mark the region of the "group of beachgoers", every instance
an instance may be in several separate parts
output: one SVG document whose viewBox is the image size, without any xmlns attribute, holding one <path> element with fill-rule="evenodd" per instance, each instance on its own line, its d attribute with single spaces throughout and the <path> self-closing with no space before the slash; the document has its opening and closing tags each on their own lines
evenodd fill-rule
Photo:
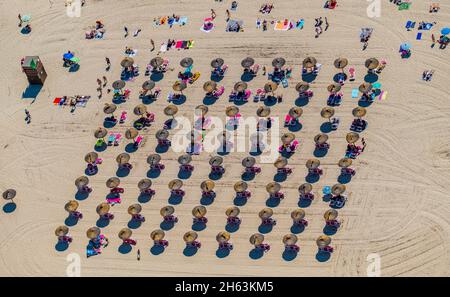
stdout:
<svg viewBox="0 0 450 297">
<path fill-rule="evenodd" d="M 102 39 L 106 31 L 105 26 L 101 20 L 97 20 L 95 23 L 95 25 L 91 26 L 89 30 L 85 32 L 85 38 L 88 39 Z"/>
</svg>

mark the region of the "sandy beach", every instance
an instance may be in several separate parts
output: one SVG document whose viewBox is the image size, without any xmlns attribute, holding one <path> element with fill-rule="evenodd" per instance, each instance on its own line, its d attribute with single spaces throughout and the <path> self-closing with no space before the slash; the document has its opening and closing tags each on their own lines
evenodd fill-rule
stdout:
<svg viewBox="0 0 450 297">
<path fill-rule="evenodd" d="M 381 256 L 381 276 L 450 276 L 450 202 L 450 111 L 449 98 L 450 50 L 431 46 L 431 33 L 439 37 L 441 28 L 450 26 L 450 3 L 440 0 L 440 12 L 431 14 L 428 10 L 431 0 L 415 0 L 409 10 L 398 11 L 397 6 L 386 0 L 381 1 L 381 17 L 369 18 L 366 12 L 368 1 L 340 0 L 334 10 L 322 8 L 325 1 L 275 0 L 271 14 L 263 15 L 257 11 L 266 1 L 239 1 L 237 11 L 231 11 L 232 19 L 243 20 L 244 32 L 226 32 L 226 12 L 232 1 L 196 0 L 145 1 L 87 0 L 80 17 L 67 17 L 64 1 L 33 0 L 0 1 L 1 58 L 0 85 L 1 100 L 0 121 L 0 191 L 12 188 L 17 191 L 15 210 L 4 209 L 8 201 L 0 201 L 0 276 L 66 276 L 68 254 L 77 253 L 81 256 L 81 276 L 367 276 L 367 255 L 374 254 Z M 136 184 L 148 174 L 147 156 L 155 152 L 157 141 L 154 135 L 168 118 L 163 112 L 183 58 L 190 57 L 194 60 L 194 70 L 201 73 L 200 78 L 183 92 L 188 100 L 179 107 L 178 115 L 193 118 L 195 106 L 203 103 L 203 83 L 209 80 L 211 59 L 221 57 L 229 67 L 224 78 L 219 84 L 225 87 L 225 94 L 209 107 L 209 115 L 224 118 L 229 94 L 242 75 L 241 60 L 248 56 L 271 72 L 273 58 L 283 57 L 293 69 L 288 88 L 279 87 L 276 93 L 283 94 L 283 101 L 271 106 L 271 116 L 283 119 L 298 97 L 294 86 L 301 81 L 302 60 L 313 55 L 322 66 L 319 75 L 310 85 L 315 96 L 303 107 L 302 130 L 294 132 L 301 146 L 288 160 L 294 172 L 280 183 L 285 197 L 273 210 L 277 224 L 264 238 L 272 249 L 259 259 L 251 259 L 249 237 L 258 231 L 260 210 L 266 207 L 266 184 L 272 181 L 276 170 L 272 163 L 258 163 L 263 172 L 248 182 L 253 197 L 240 208 L 241 227 L 230 235 L 234 248 L 228 257 L 217 257 L 216 233 L 224 230 L 226 222 L 225 210 L 234 204 L 233 184 L 240 180 L 243 168 L 240 161 L 249 153 L 234 152 L 224 156 L 225 175 L 215 181 L 217 197 L 207 208 L 208 228 L 198 232 L 202 246 L 194 256 L 184 256 L 183 234 L 192 228 L 192 207 L 200 204 L 200 183 L 209 177 L 211 152 L 193 156 L 194 173 L 183 181 L 186 194 L 181 203 L 174 205 L 179 222 L 165 234 L 170 246 L 160 255 L 152 255 L 150 233 L 161 226 L 160 208 L 168 204 L 168 182 L 178 177 L 178 155 L 170 149 L 160 155 L 166 167 L 158 177 L 151 178 L 156 195 L 141 205 L 146 221 L 132 232 L 137 244 L 127 255 L 119 251 L 121 241 L 116 234 L 129 222 L 128 206 L 138 202 L 139 190 Z M 107 130 L 124 133 L 136 118 L 132 109 L 142 102 L 138 97 L 142 83 L 148 79 L 144 74 L 146 65 L 155 57 L 161 43 L 168 39 L 195 40 L 193 48 L 182 50 L 172 49 L 159 55 L 170 60 L 170 70 L 156 85 L 162 89 L 162 96 L 146 108 L 156 115 L 154 124 L 139 134 L 144 136 L 144 143 L 136 152 L 130 153 L 133 168 L 128 176 L 121 177 L 122 203 L 111 207 L 115 217 L 101 232 L 110 239 L 102 254 L 86 259 L 87 229 L 95 225 L 98 218 L 96 207 L 110 191 L 104 184 L 117 170 L 116 156 L 125 151 L 128 139 L 99 153 L 103 161 L 97 174 L 89 177 L 93 191 L 88 198 L 78 201 L 84 218 L 69 228 L 73 241 L 66 251 L 56 251 L 55 228 L 64 223 L 68 215 L 63 206 L 76 197 L 75 179 L 85 173 L 85 154 L 94 150 L 94 130 L 103 125 L 105 103 L 111 103 L 112 95 L 105 91 L 119 78 L 126 45 L 138 50 L 133 60 L 140 66 L 140 75 L 125 85 L 131 92 L 130 99 L 119 105 L 116 114 L 128 111 L 128 121 Z M 346 135 L 353 120 L 352 110 L 359 105 L 350 92 L 364 82 L 366 58 L 386 59 L 387 65 L 378 78 L 388 96 L 385 100 L 376 100 L 367 109 L 368 128 L 360 133 L 367 143 L 367 149 L 352 162 L 357 174 L 346 184 L 347 203 L 338 212 L 343 224 L 332 237 L 333 252 L 327 261 L 316 260 L 316 238 L 324 233 L 324 212 L 330 208 L 322 198 L 322 187 L 336 185 L 340 170 L 336 163 L 344 156 L 347 145 Z M 328 87 L 337 71 L 332 62 L 344 56 L 356 70 L 356 80 L 344 82 L 342 104 L 334 108 L 341 124 L 337 130 L 328 133 L 330 148 L 327 154 L 320 158 L 323 175 L 313 184 L 314 202 L 304 208 L 309 225 L 298 236 L 299 253 L 291 262 L 283 258 L 283 236 L 291 232 L 291 212 L 298 207 L 298 188 L 307 174 L 306 161 L 314 156 L 314 137 L 325 120 L 320 116 L 321 109 L 327 105 Z M 35 98 L 22 98 L 29 84 L 19 64 L 22 57 L 39 55 L 49 76 Z M 256 18 L 271 20 L 304 19 L 304 28 L 276 32 L 271 23 L 265 32 L 255 27 Z M 63 96 L 91 95 L 87 105 L 70 112 L 70 107 L 54 106 L 53 99 Z M 154 26 L 153 18 L 174 14 L 189 17 L 186 26 Z M 422 40 L 416 40 L 417 28 L 407 32 L 404 25 L 408 20 L 437 22 L 431 29 L 423 32 Z M 86 40 L 85 31 L 99 19 L 105 24 L 106 32 L 102 40 Z M 68 49 L 81 59 L 79 71 L 71 72 L 62 66 L 62 56 Z M 18 25 L 18 13 L 32 16 L 30 34 L 22 34 Z M 255 116 L 256 109 L 264 104 L 250 100 L 239 108 L 242 116 Z M 315 39 L 314 19 L 327 16 L 330 27 Z M 367 49 L 363 51 L 359 36 L 360 28 L 370 27 L 374 30 Z M 215 27 L 209 34 L 200 30 L 204 19 L 210 17 L 212 8 L 216 11 Z M 263 87 L 268 79 L 260 74 L 247 83 L 252 92 Z M 410 42 L 412 54 L 407 60 L 400 57 L 399 45 Z M 101 99 L 97 98 L 97 77 L 109 79 Z M 431 81 L 422 80 L 422 72 L 431 69 L 435 71 Z M 111 58 L 111 70 L 105 72 L 105 57 Z M 25 123 L 25 108 L 31 113 L 31 123 Z M 123 26 L 129 27 L 130 35 L 124 39 Z M 150 38 L 154 40 L 157 50 L 151 51 Z M 139 248 L 142 260 L 135 260 Z M 134 38 L 133 31 L 143 30 Z M 281 127 L 280 134 L 289 131 Z"/>
</svg>

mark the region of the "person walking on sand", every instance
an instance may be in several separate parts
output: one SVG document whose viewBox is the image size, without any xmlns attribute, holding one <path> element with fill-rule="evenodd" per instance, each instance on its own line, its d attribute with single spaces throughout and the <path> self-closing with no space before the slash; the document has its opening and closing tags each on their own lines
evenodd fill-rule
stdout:
<svg viewBox="0 0 450 297">
<path fill-rule="evenodd" d="M 25 120 L 27 124 L 30 124 L 31 122 L 31 116 L 28 110 L 26 108 L 25 111 L 26 116 Z"/>
<path fill-rule="evenodd" d="M 324 31 L 327 31 L 328 27 L 329 29 L 329 24 L 326 16 L 325 19 L 325 26 Z"/>
<path fill-rule="evenodd" d="M 100 79 L 98 77 L 97 79 L 97 83 L 100 89 L 102 88 L 102 83 Z"/>
<path fill-rule="evenodd" d="M 434 47 L 436 43 L 436 40 L 434 34 L 431 34 L 432 43 L 431 48 L 435 48 Z"/>
<path fill-rule="evenodd" d="M 106 71 L 109 71 L 111 66 L 111 63 L 109 58 L 107 57 L 105 57 L 106 63 L 107 64 Z"/>
<path fill-rule="evenodd" d="M 230 12 L 227 8 L 226 12 L 227 18 L 226 17 L 226 22 L 228 22 L 229 21 L 231 16 L 230 17 Z"/>
<path fill-rule="evenodd" d="M 23 23 L 21 14 L 19 12 L 18 16 L 19 22 L 18 27 L 22 27 L 22 25 Z"/>
<path fill-rule="evenodd" d="M 139 262 L 141 257 L 140 253 L 140 249 L 138 249 L 137 252 L 137 259 Z"/>
<path fill-rule="evenodd" d="M 216 13 L 212 8 L 211 10 L 211 18 L 214 20 L 216 17 Z"/>
<path fill-rule="evenodd" d="M 150 41 L 152 46 L 151 51 L 154 51 L 155 49 L 155 44 L 152 38 Z"/>
<path fill-rule="evenodd" d="M 103 87 L 106 87 L 107 85 L 107 80 L 106 76 L 103 76 Z"/>
<path fill-rule="evenodd" d="M 126 38 L 128 35 L 128 29 L 125 25 L 124 28 L 125 33 L 124 37 Z"/>
</svg>

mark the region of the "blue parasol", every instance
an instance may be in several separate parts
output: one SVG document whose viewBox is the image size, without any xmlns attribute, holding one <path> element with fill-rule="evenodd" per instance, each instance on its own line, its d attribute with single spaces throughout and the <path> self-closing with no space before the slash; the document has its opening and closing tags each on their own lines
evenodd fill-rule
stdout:
<svg viewBox="0 0 450 297">
<path fill-rule="evenodd" d="M 63 58 L 69 60 L 75 56 L 71 53 L 65 53 L 63 56 Z"/>
<path fill-rule="evenodd" d="M 447 28 L 443 28 L 441 31 L 442 36 L 443 35 L 447 35 L 450 34 L 450 28 L 449 27 L 445 27 Z"/>
<path fill-rule="evenodd" d="M 405 50 L 406 51 L 410 49 L 411 47 L 411 45 L 409 43 L 405 43 L 400 46 L 401 50 Z"/>
</svg>

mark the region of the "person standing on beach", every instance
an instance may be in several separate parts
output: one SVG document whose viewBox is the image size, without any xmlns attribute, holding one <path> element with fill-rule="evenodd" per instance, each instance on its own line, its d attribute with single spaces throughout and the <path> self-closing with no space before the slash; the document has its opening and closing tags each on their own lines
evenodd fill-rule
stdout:
<svg viewBox="0 0 450 297">
<path fill-rule="evenodd" d="M 231 16 L 230 17 L 230 12 L 227 8 L 226 12 L 227 18 L 226 17 L 226 22 L 228 22 L 229 21 Z"/>
<path fill-rule="evenodd" d="M 107 79 L 106 76 L 103 76 L 103 87 L 106 87 L 107 83 Z"/>
<path fill-rule="evenodd" d="M 18 14 L 18 16 L 19 22 L 18 27 L 22 27 L 22 25 L 23 23 L 21 14 Z"/>
<path fill-rule="evenodd" d="M 435 48 L 434 47 L 436 43 L 436 40 L 434 34 L 431 34 L 432 42 L 431 48 Z"/>
<path fill-rule="evenodd" d="M 106 71 L 109 71 L 111 66 L 111 63 L 109 58 L 107 57 L 105 58 L 107 66 L 106 69 Z"/>
<path fill-rule="evenodd" d="M 141 257 L 140 253 L 140 249 L 138 249 L 137 252 L 137 259 L 139 262 Z"/>
<path fill-rule="evenodd" d="M 152 47 L 150 51 L 154 51 L 155 49 L 155 44 L 153 40 L 153 39 L 150 40 Z"/>
<path fill-rule="evenodd" d="M 128 29 L 125 25 L 124 28 L 125 33 L 124 37 L 126 38 L 128 35 Z"/>
<path fill-rule="evenodd" d="M 329 29 L 329 24 L 326 16 L 325 19 L 325 26 L 324 31 L 327 31 L 328 27 Z"/>
<path fill-rule="evenodd" d="M 214 20 L 216 17 L 216 13 L 212 8 L 211 10 L 211 18 Z"/>
<path fill-rule="evenodd" d="M 28 110 L 26 108 L 25 111 L 26 116 L 25 120 L 27 124 L 30 124 L 31 122 L 31 116 Z"/>
</svg>

